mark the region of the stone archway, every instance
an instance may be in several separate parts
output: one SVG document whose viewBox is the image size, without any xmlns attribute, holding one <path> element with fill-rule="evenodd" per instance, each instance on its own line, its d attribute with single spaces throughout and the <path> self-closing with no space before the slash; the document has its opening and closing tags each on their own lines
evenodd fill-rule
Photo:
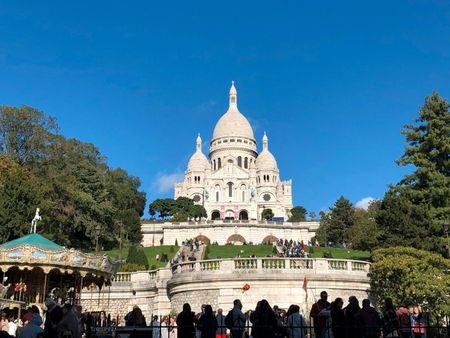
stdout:
<svg viewBox="0 0 450 338">
<path fill-rule="evenodd" d="M 250 219 L 248 217 L 248 212 L 245 210 L 241 210 L 239 214 L 239 220 L 246 220 Z"/>
<path fill-rule="evenodd" d="M 214 210 L 211 214 L 211 220 L 220 220 L 220 212 L 216 210 Z"/>
<path fill-rule="evenodd" d="M 244 237 L 238 234 L 233 234 L 227 239 L 227 243 L 234 244 L 238 244 L 238 245 L 247 243 Z"/>
<path fill-rule="evenodd" d="M 195 239 L 206 245 L 210 245 L 211 242 L 209 238 L 203 235 L 199 235 L 195 237 Z"/>
<path fill-rule="evenodd" d="M 262 241 L 261 244 L 266 245 L 272 244 L 277 242 L 278 240 L 278 238 L 272 235 L 270 235 L 266 236 Z"/>
</svg>

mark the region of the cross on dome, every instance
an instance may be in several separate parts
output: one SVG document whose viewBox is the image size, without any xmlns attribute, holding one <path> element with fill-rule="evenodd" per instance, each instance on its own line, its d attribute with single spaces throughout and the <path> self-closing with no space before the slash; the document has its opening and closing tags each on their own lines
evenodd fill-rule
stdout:
<svg viewBox="0 0 450 338">
<path fill-rule="evenodd" d="M 263 149 L 266 149 L 267 151 L 268 147 L 268 138 L 265 131 L 264 130 L 264 134 L 262 139 L 263 143 Z"/>
</svg>

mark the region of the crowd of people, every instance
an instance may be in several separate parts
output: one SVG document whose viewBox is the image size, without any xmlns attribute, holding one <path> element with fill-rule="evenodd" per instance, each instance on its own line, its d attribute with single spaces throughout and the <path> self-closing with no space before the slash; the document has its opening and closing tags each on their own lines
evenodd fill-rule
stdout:
<svg viewBox="0 0 450 338">
<path fill-rule="evenodd" d="M 307 250 L 307 246 L 302 242 L 298 242 L 291 239 L 291 240 L 284 239 L 279 239 L 277 242 L 277 246 L 282 248 L 282 253 L 283 257 L 287 257 L 308 258 L 309 256 Z"/>
<path fill-rule="evenodd" d="M 119 318 L 112 318 L 103 311 L 96 313 L 82 313 L 82 306 L 66 304 L 61 306 L 51 299 L 45 300 L 45 321 L 36 305 L 32 306 L 23 313 L 19 321 L 1 312 L 0 319 L 0 338 L 16 337 L 21 338 L 71 338 L 92 337 L 95 330 L 102 327 L 113 329 L 119 325 L 134 328 L 146 328 L 152 332 L 152 338 L 167 338 L 171 337 L 186 338 L 302 338 L 308 337 L 323 338 L 374 338 L 385 337 L 422 338 L 425 333 L 425 320 L 420 307 L 411 307 L 399 306 L 396 310 L 390 297 L 385 300 L 383 312 L 379 313 L 371 304 L 369 299 L 362 300 L 361 305 L 355 296 L 349 297 L 347 306 L 343 308 L 344 302 L 340 297 L 329 303 L 327 291 L 322 291 L 319 300 L 312 305 L 309 315 L 309 320 L 301 313 L 299 305 L 293 304 L 286 310 L 275 305 L 271 307 L 268 301 L 264 299 L 258 302 L 255 309 L 242 313 L 242 302 L 238 299 L 234 300 L 232 309 L 226 314 L 219 307 L 215 312 L 211 305 L 203 304 L 198 314 L 192 311 L 190 304 L 184 303 L 182 312 L 175 316 L 152 316 L 150 323 L 148 323 L 140 308 L 136 306 L 119 322 Z"/>
</svg>

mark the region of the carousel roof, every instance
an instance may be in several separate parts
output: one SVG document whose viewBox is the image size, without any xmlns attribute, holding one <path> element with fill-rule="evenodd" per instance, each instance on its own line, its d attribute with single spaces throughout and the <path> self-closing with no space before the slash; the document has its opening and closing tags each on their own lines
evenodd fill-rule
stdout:
<svg viewBox="0 0 450 338">
<path fill-rule="evenodd" d="M 15 266 L 22 270 L 38 267 L 48 272 L 54 269 L 70 273 L 77 272 L 83 276 L 90 274 L 94 276 L 101 276 L 107 279 L 111 278 L 116 272 L 119 266 L 119 262 L 113 262 L 110 257 L 105 255 L 86 253 L 73 249 L 68 249 L 55 243 L 44 237 L 36 233 L 32 233 L 0 245 L 0 269 L 4 271 Z"/>
<path fill-rule="evenodd" d="M 11 248 L 21 246 L 31 246 L 43 249 L 50 250 L 63 250 L 63 247 L 48 239 L 36 233 L 32 233 L 24 236 L 20 238 L 10 241 L 0 245 L 0 248 Z"/>
</svg>

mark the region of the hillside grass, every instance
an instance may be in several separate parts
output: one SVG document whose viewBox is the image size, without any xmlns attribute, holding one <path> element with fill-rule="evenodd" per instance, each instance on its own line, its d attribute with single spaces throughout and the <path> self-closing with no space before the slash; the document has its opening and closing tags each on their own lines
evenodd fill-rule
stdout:
<svg viewBox="0 0 450 338">
<path fill-rule="evenodd" d="M 170 261 L 175 255 L 179 251 L 179 246 L 172 245 L 163 245 L 165 246 L 146 247 L 142 248 L 148 260 L 149 267 L 155 266 L 157 268 L 165 267 L 167 263 L 156 259 L 156 255 L 160 254 L 159 257 L 162 257 L 165 253 Z M 115 249 L 111 250 L 102 252 L 114 259 L 119 259 L 119 249 Z M 128 253 L 128 248 L 122 248 L 122 259 L 126 260 Z"/>
<path fill-rule="evenodd" d="M 255 255 L 257 257 L 265 257 L 273 255 L 273 249 L 272 245 L 209 245 L 207 250 L 209 251 L 204 259 L 233 258 L 239 255 L 242 258 L 250 257 L 251 255 Z M 353 250 L 345 248 L 322 247 L 314 248 L 309 247 L 308 250 L 312 258 L 320 258 L 324 257 L 324 252 L 331 253 L 331 258 L 336 259 L 342 259 L 363 260 L 367 261 L 370 260 L 370 252 L 368 251 Z"/>
</svg>

